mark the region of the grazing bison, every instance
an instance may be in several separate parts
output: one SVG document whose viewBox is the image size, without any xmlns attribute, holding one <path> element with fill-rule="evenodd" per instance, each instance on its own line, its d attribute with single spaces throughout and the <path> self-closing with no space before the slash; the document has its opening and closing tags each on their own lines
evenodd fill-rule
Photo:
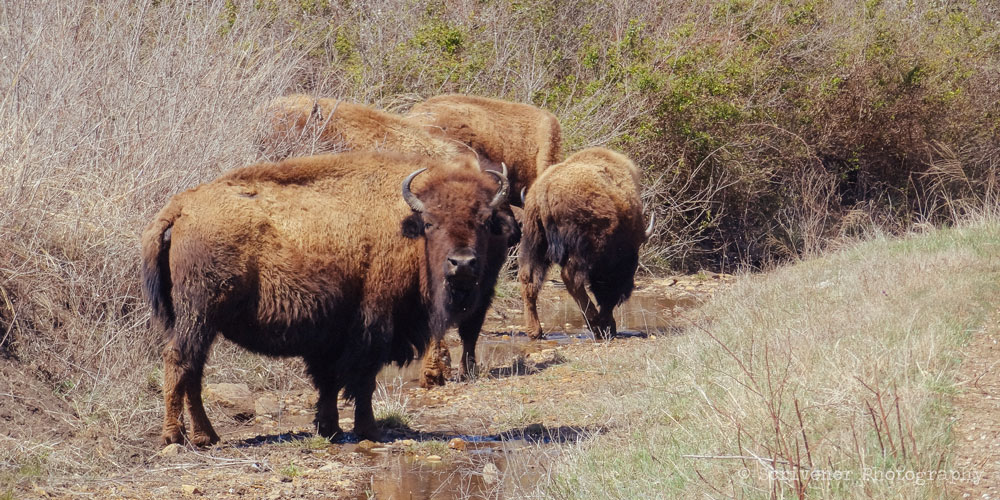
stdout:
<svg viewBox="0 0 1000 500">
<path fill-rule="evenodd" d="M 279 163 L 264 163 L 235 170 L 215 180 L 174 196 L 142 234 L 142 278 L 154 319 L 165 328 L 167 342 L 163 351 L 165 414 L 162 442 L 181 443 L 185 433 L 181 415 L 185 399 L 189 410 L 194 444 L 205 445 L 219 441 L 201 405 L 201 374 L 212 342 L 219 334 L 252 351 L 275 356 L 301 356 L 319 393 L 315 422 L 323 437 L 340 435 L 336 397 L 342 387 L 346 398 L 356 400 L 355 433 L 362 438 L 379 439 L 371 404 L 376 375 L 386 363 L 407 364 L 452 324 L 460 323 L 481 307 L 481 287 L 497 280 L 486 268 L 489 239 L 512 230 L 498 212 L 508 194 L 507 179 L 412 155 L 363 152 L 290 159 Z"/>
<path fill-rule="evenodd" d="M 416 105 L 406 115 L 435 129 L 439 129 L 447 136 L 467 145 L 477 152 L 482 169 L 499 170 L 500 162 L 505 163 L 510 170 L 511 194 L 510 204 L 520 205 L 519 193 L 530 186 L 542 171 L 560 160 L 561 152 L 561 131 L 559 123 L 552 113 L 530 105 L 474 96 L 453 94 L 433 97 Z"/>
<path fill-rule="evenodd" d="M 644 231 L 642 207 L 639 196 L 639 172 L 633 163 L 623 155 L 601 148 L 591 148 L 579 152 L 545 171 L 528 191 L 525 199 L 521 245 L 518 258 L 527 333 L 535 339 L 543 335 L 537 313 L 537 298 L 549 266 L 554 262 L 562 267 L 562 279 L 583 312 L 593 331 L 606 338 L 617 333 L 612 309 L 628 298 L 634 286 L 634 274 L 638 264 L 638 250 L 652 231 L 652 221 Z M 597 308 L 592 304 L 587 292 L 587 284 L 597 302 Z"/>
<path fill-rule="evenodd" d="M 259 140 L 260 151 L 266 158 L 281 159 L 300 152 L 296 149 L 306 143 L 318 150 L 387 151 L 411 153 L 438 159 L 451 159 L 473 165 L 477 164 L 475 153 L 467 146 L 421 124 L 399 115 L 378 110 L 367 106 L 331 98 L 316 98 L 306 95 L 296 94 L 277 98 L 271 102 L 267 110 L 268 130 Z"/>
</svg>

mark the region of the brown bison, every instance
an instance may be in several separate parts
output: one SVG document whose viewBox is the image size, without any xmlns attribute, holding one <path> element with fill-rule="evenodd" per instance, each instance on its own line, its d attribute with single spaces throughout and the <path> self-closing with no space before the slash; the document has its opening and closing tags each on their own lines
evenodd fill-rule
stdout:
<svg viewBox="0 0 1000 500">
<path fill-rule="evenodd" d="M 429 128 L 415 121 L 395 114 L 377 110 L 366 106 L 330 98 L 316 98 L 305 95 L 298 94 L 276 98 L 268 107 L 269 129 L 260 141 L 265 156 L 283 158 L 295 149 L 295 145 L 314 140 L 320 149 L 341 148 L 357 151 L 392 151 L 417 154 L 427 157 L 457 162 L 466 168 L 478 170 L 479 163 L 472 149 L 458 141 L 444 136 L 437 128 Z M 475 348 L 482 324 L 493 296 L 493 283 L 488 286 L 481 287 L 480 308 L 470 313 L 458 326 L 464 349 L 459 368 L 459 378 L 466 378 L 475 368 Z M 486 257 L 486 275 L 495 276 L 506 259 L 506 249 L 518 243 L 520 236 L 519 228 L 515 223 L 510 208 L 502 206 L 497 217 L 509 219 L 507 226 L 515 228 L 506 238 L 492 237 Z M 446 358 L 439 353 L 446 348 L 437 340 L 430 352 L 438 354 L 425 358 L 421 386 L 441 385 L 450 372 L 450 355 Z M 507 176 L 506 166 L 499 164 L 495 170 Z"/>
<path fill-rule="evenodd" d="M 501 161 L 510 169 L 511 195 L 510 204 L 521 205 L 519 193 L 530 186 L 543 170 L 559 161 L 561 156 L 561 131 L 559 123 L 552 113 L 530 105 L 467 95 L 450 94 L 433 97 L 416 105 L 406 115 L 435 129 L 439 129 L 447 136 L 467 145 L 477 152 L 482 169 L 498 170 Z"/>
<path fill-rule="evenodd" d="M 640 245 L 647 240 L 652 229 L 652 221 L 644 231 L 642 207 L 639 196 L 639 172 L 633 163 L 623 155 L 601 148 L 591 148 L 579 152 L 543 172 L 528 191 L 525 199 L 521 245 L 518 259 L 527 334 L 538 339 L 542 334 L 537 312 L 537 298 L 550 264 L 556 263 L 562 267 L 562 278 L 568 290 L 580 307 L 593 331 L 606 338 L 617 333 L 612 309 L 628 298 L 632 292 Z M 587 292 L 587 285 L 596 300 L 598 307 L 593 306 Z"/>
<path fill-rule="evenodd" d="M 260 150 L 265 157 L 276 160 L 299 154 L 303 143 L 322 151 L 391 151 L 416 154 L 436 159 L 450 159 L 476 165 L 477 160 L 474 152 L 467 146 L 421 124 L 399 115 L 382 111 L 363 105 L 332 98 L 316 98 L 307 95 L 295 94 L 277 98 L 271 102 L 267 110 L 268 128 L 259 140 Z"/>
<path fill-rule="evenodd" d="M 154 319 L 165 328 L 164 369 L 165 417 L 162 438 L 164 443 L 182 442 L 185 432 L 181 415 L 185 399 L 189 410 L 194 444 L 205 445 L 219 441 L 201 405 L 201 378 L 210 347 L 218 334 L 252 351 L 275 356 L 301 356 L 319 393 L 315 421 L 320 435 L 333 438 L 340 434 L 336 397 L 342 387 L 346 398 L 356 400 L 354 432 L 361 438 L 379 439 L 371 403 L 377 373 L 386 363 L 407 364 L 452 324 L 459 324 L 481 307 L 483 285 L 492 288 L 497 276 L 486 272 L 490 238 L 507 238 L 509 220 L 497 215 L 509 192 L 506 179 L 411 155 L 366 152 L 308 157 L 246 167 L 174 196 L 142 234 L 142 278 Z"/>
</svg>

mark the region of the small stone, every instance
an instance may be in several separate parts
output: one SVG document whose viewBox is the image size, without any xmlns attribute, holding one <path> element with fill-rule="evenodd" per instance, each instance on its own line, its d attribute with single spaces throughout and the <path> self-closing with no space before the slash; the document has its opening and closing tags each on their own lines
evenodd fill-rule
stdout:
<svg viewBox="0 0 1000 500">
<path fill-rule="evenodd" d="M 379 447 L 375 447 L 370 449 L 369 451 L 375 453 L 385 453 L 389 451 L 390 450 L 386 447 L 383 446 Z"/>
<path fill-rule="evenodd" d="M 484 466 L 482 472 L 482 477 L 485 484 L 490 485 L 496 483 L 499 479 L 500 471 L 493 462 L 487 462 Z"/>
<path fill-rule="evenodd" d="M 337 462 L 329 462 L 318 469 L 319 471 L 326 472 L 330 471 L 335 470 L 341 466 L 341 464 Z"/>
<path fill-rule="evenodd" d="M 462 439 L 457 437 L 450 440 L 448 445 L 450 449 L 454 449 L 460 451 L 465 451 L 467 446 L 466 442 Z"/>
<path fill-rule="evenodd" d="M 184 447 L 177 443 L 173 443 L 168 445 L 158 452 L 157 456 L 165 457 L 178 455 L 186 451 Z"/>
<path fill-rule="evenodd" d="M 440 461 L 442 460 L 442 457 L 438 455 L 430 455 L 426 457 L 426 460 L 431 462 Z"/>
<path fill-rule="evenodd" d="M 247 384 L 243 383 L 219 383 L 215 384 L 206 384 L 203 391 L 203 394 L 207 400 L 218 402 L 223 406 L 242 409 L 250 406 L 253 396 Z"/>
<path fill-rule="evenodd" d="M 194 485 L 185 485 L 180 486 L 182 491 L 185 495 L 201 495 L 202 491 Z"/>
<path fill-rule="evenodd" d="M 407 447 L 416 445 L 416 441 L 412 439 L 405 439 L 403 440 L 397 441 L 398 444 L 402 446 L 407 446 Z"/>
<path fill-rule="evenodd" d="M 376 447 L 376 444 L 372 441 L 366 439 L 361 441 L 357 444 L 357 448 L 361 450 L 371 450 L 371 449 Z"/>
</svg>

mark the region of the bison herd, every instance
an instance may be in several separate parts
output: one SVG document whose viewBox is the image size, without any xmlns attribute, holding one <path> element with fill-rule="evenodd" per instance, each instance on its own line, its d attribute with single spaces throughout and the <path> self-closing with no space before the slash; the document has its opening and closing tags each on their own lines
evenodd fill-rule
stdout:
<svg viewBox="0 0 1000 500">
<path fill-rule="evenodd" d="M 541 338 L 536 301 L 549 266 L 559 264 L 564 282 L 596 335 L 606 338 L 615 334 L 614 307 L 630 297 L 640 246 L 649 237 L 639 197 L 640 172 L 625 156 L 602 148 L 584 149 L 561 162 L 560 125 L 551 113 L 529 105 L 464 95 L 442 95 L 417 104 L 405 117 L 345 101 L 296 95 L 275 99 L 267 109 L 267 131 L 258 138 L 261 155 L 274 160 L 240 168 L 172 197 L 141 234 L 141 274 L 154 321 L 165 331 L 163 443 L 213 444 L 220 440 L 206 415 L 201 396 L 202 373 L 213 341 L 220 335 L 251 351 L 272 356 L 300 356 L 319 393 L 315 421 L 320 436 L 339 437 L 338 393 L 356 402 L 354 431 L 359 438 L 380 439 L 371 404 L 378 371 L 389 363 L 405 364 L 424 355 L 424 385 L 445 383 L 451 362 L 441 340 L 447 328 L 456 327 L 463 344 L 458 377 L 465 378 L 475 371 L 475 347 L 508 249 L 520 243 L 518 262 L 527 334 Z M 186 403 L 192 435 L 187 437 L 182 414 Z M 303 152 L 346 150 L 302 157 Z"/>
</svg>

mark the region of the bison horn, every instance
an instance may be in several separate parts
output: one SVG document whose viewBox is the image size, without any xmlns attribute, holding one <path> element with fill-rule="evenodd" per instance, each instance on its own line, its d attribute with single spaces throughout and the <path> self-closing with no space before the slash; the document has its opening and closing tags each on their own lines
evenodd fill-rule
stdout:
<svg viewBox="0 0 1000 500">
<path fill-rule="evenodd" d="M 651 237 L 653 233 L 654 224 L 655 220 L 655 216 L 656 212 L 652 210 L 650 221 L 646 229 L 645 230 L 645 235 L 647 239 Z"/>
<path fill-rule="evenodd" d="M 498 173 L 492 170 L 487 171 L 497 177 L 500 186 L 494 197 L 489 204 L 490 209 L 495 208 L 502 202 L 507 199 L 509 190 L 509 184 L 507 178 L 507 170 L 506 165 L 502 162 L 502 173 Z"/>
<path fill-rule="evenodd" d="M 404 199 L 414 212 L 424 212 L 426 207 L 422 201 L 410 191 L 410 184 L 415 177 L 426 170 L 428 168 L 422 168 L 413 172 L 406 177 L 402 184 L 402 195 Z"/>
<path fill-rule="evenodd" d="M 520 197 L 522 205 L 522 207 L 525 203 L 526 197 L 525 199 L 526 187 L 522 187 L 522 189 L 520 193 Z"/>
</svg>

